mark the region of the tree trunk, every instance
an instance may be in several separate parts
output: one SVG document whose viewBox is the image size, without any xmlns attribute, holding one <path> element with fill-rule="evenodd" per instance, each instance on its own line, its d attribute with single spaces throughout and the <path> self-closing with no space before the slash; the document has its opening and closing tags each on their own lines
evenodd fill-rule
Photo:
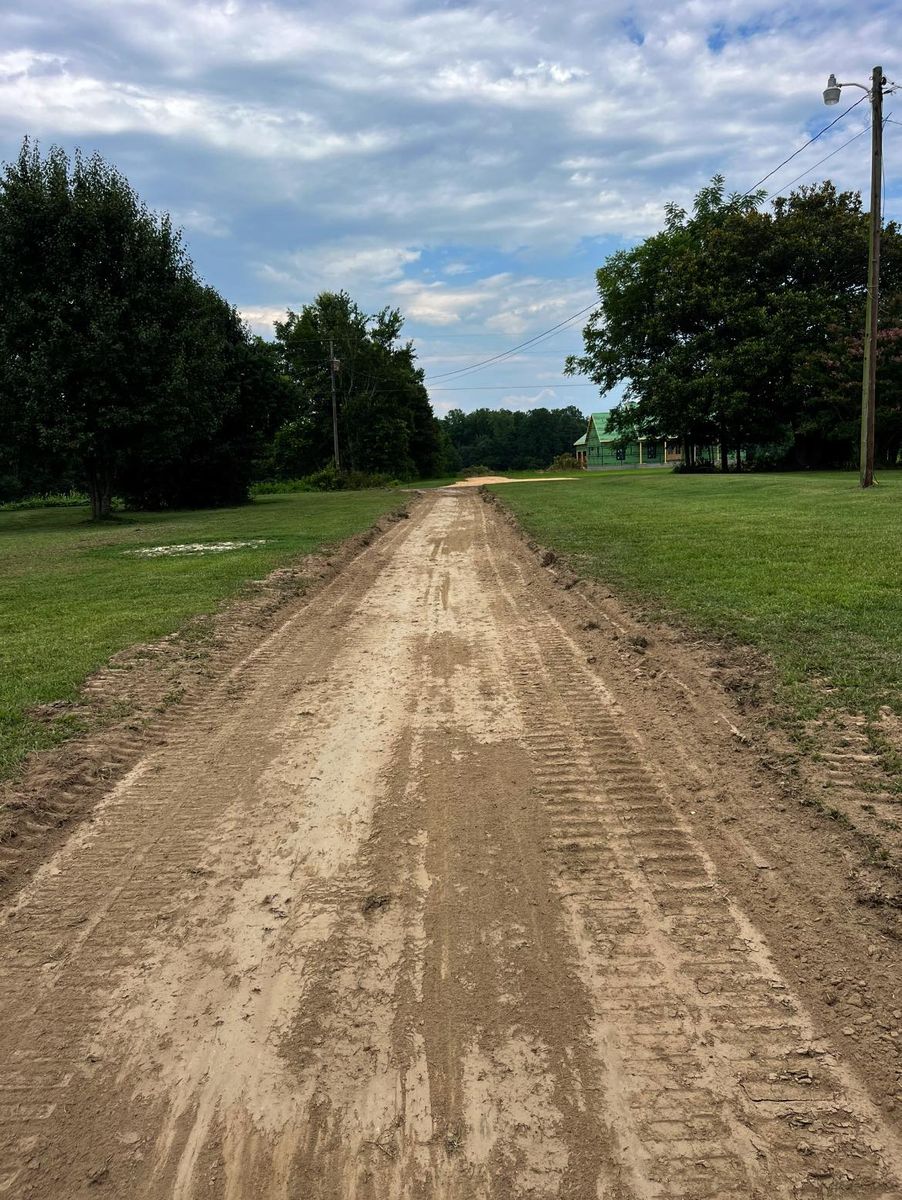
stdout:
<svg viewBox="0 0 902 1200">
<path fill-rule="evenodd" d="M 740 445 L 737 445 L 735 450 L 736 456 L 736 470 L 738 474 L 742 469 L 742 464 L 741 455 L 742 451 Z"/>
<path fill-rule="evenodd" d="M 89 477 L 89 490 L 92 520 L 103 520 L 110 516 L 111 508 L 111 480 L 108 472 L 98 467 L 91 467 Z"/>
<path fill-rule="evenodd" d="M 720 443 L 720 468 L 723 473 L 727 473 L 729 469 L 728 462 L 728 450 L 724 434 L 721 432 Z"/>
</svg>

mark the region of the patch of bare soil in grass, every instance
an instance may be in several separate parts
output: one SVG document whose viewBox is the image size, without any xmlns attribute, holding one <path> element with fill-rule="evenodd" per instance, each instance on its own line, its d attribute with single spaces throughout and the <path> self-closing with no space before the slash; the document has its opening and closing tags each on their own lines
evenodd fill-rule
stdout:
<svg viewBox="0 0 902 1200">
<path fill-rule="evenodd" d="M 447 486 L 451 488 L 467 488 L 501 484 L 516 483 L 557 482 L 566 481 L 565 477 L 558 477 L 541 475 L 530 477 L 520 477 L 512 478 L 501 475 L 489 475 L 487 476 L 476 476 L 458 481 Z"/>
<path fill-rule="evenodd" d="M 402 508 L 378 521 L 372 528 L 347 540 L 331 554 L 312 554 L 246 585 L 241 594 L 219 611 L 195 617 L 170 636 L 151 643 L 133 645 L 112 656 L 109 663 L 86 680 L 79 698 L 35 707 L 29 715 L 46 723 L 63 723 L 74 735 L 55 749 L 31 755 L 18 775 L 0 783 L 0 899 L 9 894 L 58 842 L 129 769 L 148 748 L 164 742 L 194 703 L 204 697 L 209 685 L 252 650 L 265 634 L 291 615 L 363 549 L 407 512 Z M 228 696 L 237 702 L 242 685 L 237 680 Z"/>
</svg>

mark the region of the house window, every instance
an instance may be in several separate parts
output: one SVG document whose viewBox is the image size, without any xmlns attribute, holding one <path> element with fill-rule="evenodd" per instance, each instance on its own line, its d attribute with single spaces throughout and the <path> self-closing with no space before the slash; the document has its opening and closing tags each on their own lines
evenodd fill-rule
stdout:
<svg viewBox="0 0 902 1200">
<path fill-rule="evenodd" d="M 617 448 L 615 452 L 616 459 L 621 462 L 625 461 L 626 453 L 624 448 Z"/>
<path fill-rule="evenodd" d="M 645 454 L 646 452 L 646 458 L 650 460 L 657 458 L 657 448 L 655 443 L 646 444 Z"/>
</svg>

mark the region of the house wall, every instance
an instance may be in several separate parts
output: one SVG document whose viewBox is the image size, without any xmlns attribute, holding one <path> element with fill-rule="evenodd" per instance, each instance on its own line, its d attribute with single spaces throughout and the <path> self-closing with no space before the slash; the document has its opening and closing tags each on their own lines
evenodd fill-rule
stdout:
<svg viewBox="0 0 902 1200">
<path fill-rule="evenodd" d="M 644 441 L 640 460 L 639 442 L 635 441 L 618 448 L 614 442 L 599 437 L 594 422 L 591 422 L 584 445 L 577 447 L 575 451 L 583 466 L 589 470 L 620 469 L 634 467 L 651 468 L 677 465 L 683 461 L 683 448 L 681 442 L 675 439 L 648 439 Z M 696 461 L 719 464 L 719 446 L 695 446 Z M 730 461 L 735 461 L 735 454 L 731 452 Z"/>
<path fill-rule="evenodd" d="M 617 447 L 614 443 L 599 441 L 595 435 L 590 435 L 587 444 L 587 466 L 589 470 L 634 467 L 640 467 L 639 442 L 632 442 L 623 447 Z M 642 460 L 641 466 L 664 466 L 663 453 L 663 442 L 649 440 L 643 443 Z M 669 463 L 675 461 L 668 456 Z"/>
</svg>

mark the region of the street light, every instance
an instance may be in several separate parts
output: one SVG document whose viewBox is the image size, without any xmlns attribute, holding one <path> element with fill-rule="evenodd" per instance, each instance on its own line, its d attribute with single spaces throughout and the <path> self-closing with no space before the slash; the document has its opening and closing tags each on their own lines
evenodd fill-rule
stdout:
<svg viewBox="0 0 902 1200">
<path fill-rule="evenodd" d="M 868 275 L 862 392 L 862 411 L 860 441 L 860 486 L 866 489 L 874 484 L 874 440 L 876 384 L 876 348 L 878 317 L 881 216 L 882 145 L 883 123 L 883 95 L 896 90 L 895 84 L 885 89 L 887 81 L 881 66 L 874 66 L 871 87 L 854 82 L 838 83 L 835 74 L 830 74 L 823 98 L 826 105 L 838 104 L 843 87 L 856 87 L 866 92 L 870 98 L 872 111 L 872 152 Z"/>
<path fill-rule="evenodd" d="M 825 105 L 834 105 L 838 103 L 840 99 L 842 85 L 837 84 L 835 74 L 830 74 L 828 81 L 828 85 L 823 94 L 823 97 Z"/>
</svg>

